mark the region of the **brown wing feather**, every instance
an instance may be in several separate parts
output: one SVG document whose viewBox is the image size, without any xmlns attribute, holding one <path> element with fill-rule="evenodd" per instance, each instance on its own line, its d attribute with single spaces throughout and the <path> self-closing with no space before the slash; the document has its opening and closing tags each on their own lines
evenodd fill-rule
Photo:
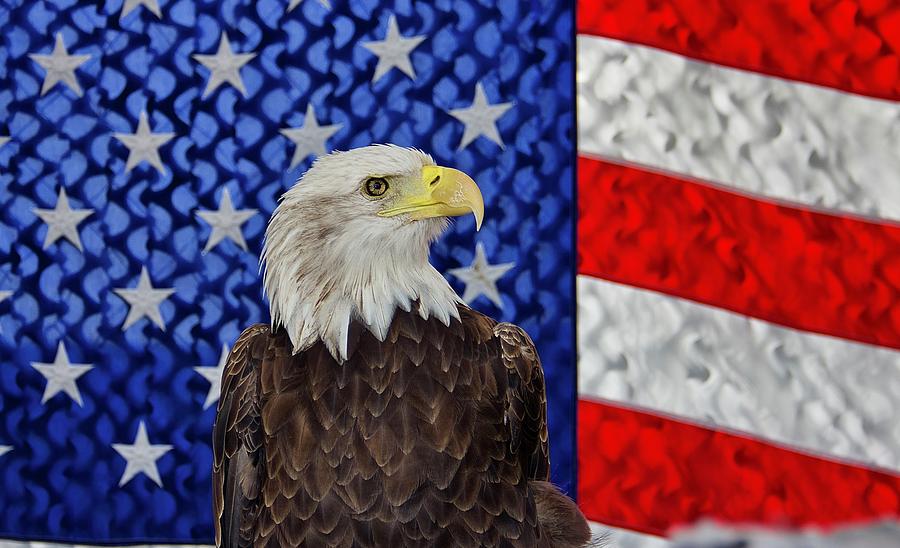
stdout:
<svg viewBox="0 0 900 548">
<path fill-rule="evenodd" d="M 226 547 L 261 546 L 423 546 L 557 546 L 552 536 L 542 537 L 541 500 L 530 486 L 549 475 L 545 389 L 540 363 L 530 338 L 516 325 L 500 324 L 470 309 L 460 308 L 461 321 L 448 326 L 407 313 L 396 316 L 387 340 L 382 343 L 365 331 L 358 336 L 357 347 L 345 364 L 336 363 L 321 343 L 294 356 L 286 334 L 260 325 L 247 329 L 236 342 L 225 369 L 214 437 L 214 504 L 217 545 Z"/>
<path fill-rule="evenodd" d="M 216 421 L 213 431 L 213 495 L 216 537 L 216 545 L 229 548 L 241 546 L 241 523 L 244 512 L 258 495 L 259 467 L 263 461 L 258 453 L 261 449 L 259 390 L 259 377 L 260 365 L 266 354 L 265 343 L 269 329 L 266 325 L 258 324 L 246 329 L 233 346 L 224 371 Z"/>
<path fill-rule="evenodd" d="M 553 548 L 580 548 L 588 545 L 591 536 L 587 521 L 575 503 L 549 481 L 549 458 L 545 384 L 541 364 L 533 343 L 525 331 L 513 324 L 501 323 L 493 331 L 500 341 L 501 357 L 509 372 L 508 403 L 506 418 L 509 422 L 511 433 L 510 447 L 513 455 L 517 456 L 529 482 L 529 490 L 533 494 L 541 527 Z"/>
<path fill-rule="evenodd" d="M 518 326 L 508 323 L 499 323 L 494 328 L 494 334 L 499 339 L 501 348 L 501 358 L 506 366 L 509 374 L 509 386 L 507 391 L 508 407 L 506 415 L 511 431 L 511 451 L 517 456 L 528 479 L 535 480 L 549 480 L 549 460 L 546 397 L 543 372 L 538 354 L 532 341 L 526 332 Z"/>
</svg>

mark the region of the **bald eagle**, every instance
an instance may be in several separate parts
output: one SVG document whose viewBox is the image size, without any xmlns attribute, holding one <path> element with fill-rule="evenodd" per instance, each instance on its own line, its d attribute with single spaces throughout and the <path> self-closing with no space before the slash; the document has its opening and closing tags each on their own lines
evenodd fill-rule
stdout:
<svg viewBox="0 0 900 548">
<path fill-rule="evenodd" d="M 272 325 L 257 324 L 245 330 L 233 346 L 224 371 L 214 433 L 214 515 L 218 547 L 386 547 L 413 546 L 580 547 L 590 538 L 587 523 L 577 507 L 550 483 L 544 378 L 537 352 L 527 334 L 515 325 L 497 322 L 469 308 L 428 261 L 429 246 L 448 226 L 448 217 L 473 213 L 480 228 L 484 208 L 480 191 L 471 178 L 458 170 L 437 166 L 429 155 L 417 150 L 388 145 L 375 145 L 321 157 L 282 198 L 267 227 L 261 265 Z"/>
</svg>

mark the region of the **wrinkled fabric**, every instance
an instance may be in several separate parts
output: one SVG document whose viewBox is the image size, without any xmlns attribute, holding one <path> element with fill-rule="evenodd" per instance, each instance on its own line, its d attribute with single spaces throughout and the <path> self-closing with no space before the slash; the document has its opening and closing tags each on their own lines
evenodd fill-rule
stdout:
<svg viewBox="0 0 900 548">
<path fill-rule="evenodd" d="M 305 0 L 287 14 L 285 0 L 161 1 L 161 20 L 141 6 L 120 20 L 121 2 L 56 1 L 7 3 L 0 11 L 0 134 L 13 139 L 0 148 L 0 290 L 14 291 L 0 306 L 0 444 L 14 447 L 0 459 L 0 537 L 115 542 L 210 542 L 213 535 L 210 498 L 211 434 L 215 406 L 202 410 L 210 386 L 192 367 L 216 365 L 223 344 L 232 344 L 245 326 L 269 320 L 256 265 L 265 226 L 278 198 L 312 162 L 288 169 L 294 146 L 278 130 L 300 125 L 310 102 L 321 124 L 344 124 L 328 143 L 339 150 L 382 141 L 423 148 L 439 162 L 468 172 L 481 186 L 486 204 L 485 225 L 477 235 L 470 220 L 461 220 L 433 249 L 433 261 L 441 270 L 468 265 L 480 241 L 492 261 L 517 263 L 499 283 L 504 309 L 481 297 L 471 304 L 496 318 L 517 323 L 532 335 L 545 363 L 551 412 L 552 476 L 567 489 L 573 488 L 574 313 L 572 219 L 573 128 L 571 8 L 567 2 L 544 2 L 533 9 L 512 0 L 488 6 L 480 2 L 330 2 L 331 11 L 315 0 Z M 371 85 L 377 59 L 359 43 L 383 39 L 390 14 L 396 15 L 401 33 L 428 37 L 411 55 L 417 77 L 414 81 L 395 70 Z M 470 106 L 479 80 L 491 102 L 512 101 L 516 105 L 497 122 L 504 149 L 484 137 L 457 151 L 464 127 L 446 111 Z M 62 395 L 40 404 L 45 381 L 29 364 L 51 361 L 59 340 L 64 340 L 72 361 L 96 366 L 78 381 L 84 407 Z M 96 210 L 79 227 L 84 253 L 62 240 L 42 250 L 46 228 L 31 209 L 54 207 L 59 186 L 64 186 L 74 207 Z M 217 209 L 223 188 L 228 188 L 236 208 L 260 211 L 242 226 L 249 252 L 226 240 L 204 255 L 200 253 L 211 231 L 195 211 Z M 177 291 L 161 305 L 165 332 L 144 319 L 122 332 L 129 306 L 111 289 L 135 286 L 144 265 L 155 285 Z M 226 84 L 202 100 L 209 73 L 190 55 L 215 53 L 224 30 L 235 52 L 258 54 L 240 70 L 248 97 Z M 110 445 L 133 441 L 139 420 L 145 422 L 151 443 L 174 446 L 157 462 L 163 488 L 142 474 L 120 488 L 125 462 Z M 44 71 L 27 55 L 52 51 L 55 33 L 62 32 L 68 53 L 93 56 L 74 72 L 85 95 L 78 97 L 62 84 L 40 97 Z M 165 175 L 145 164 L 125 172 L 128 151 L 112 134 L 134 132 L 141 110 L 147 110 L 153 131 L 176 133 L 160 150 Z M 464 285 L 449 277 L 459 293 Z"/>
</svg>

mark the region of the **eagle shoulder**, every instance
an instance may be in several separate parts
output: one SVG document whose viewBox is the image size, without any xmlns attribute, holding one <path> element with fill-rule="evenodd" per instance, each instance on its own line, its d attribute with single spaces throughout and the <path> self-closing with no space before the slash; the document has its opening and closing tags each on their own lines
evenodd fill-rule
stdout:
<svg viewBox="0 0 900 548">
<path fill-rule="evenodd" d="M 511 452 L 518 457 L 528 478 L 534 480 L 547 480 L 549 476 L 549 459 L 546 394 L 542 366 L 533 342 L 527 333 L 520 327 L 510 323 L 498 323 L 493 328 L 494 336 L 498 339 L 500 347 L 500 357 L 507 370 L 509 381 L 507 393 L 508 406 L 506 417 L 511 429 Z"/>
<path fill-rule="evenodd" d="M 538 354 L 532 341 L 526 332 L 518 326 L 508 323 L 499 323 L 494 328 L 494 333 L 500 343 L 501 357 L 509 372 L 508 407 L 506 416 L 511 428 L 511 453 L 518 458 L 528 479 L 529 489 L 533 494 L 541 527 L 549 541 L 548 545 L 561 548 L 572 548 L 589 546 L 591 534 L 587 521 L 577 505 L 549 481 L 549 462 L 546 396 L 543 372 Z"/>
<path fill-rule="evenodd" d="M 242 509 L 248 500 L 256 499 L 259 458 L 255 455 L 261 446 L 259 386 L 260 366 L 266 355 L 270 337 L 269 327 L 264 324 L 256 324 L 244 330 L 231 349 L 223 373 L 221 388 L 213 434 L 213 500 L 217 546 L 237 546 L 239 542 Z"/>
</svg>

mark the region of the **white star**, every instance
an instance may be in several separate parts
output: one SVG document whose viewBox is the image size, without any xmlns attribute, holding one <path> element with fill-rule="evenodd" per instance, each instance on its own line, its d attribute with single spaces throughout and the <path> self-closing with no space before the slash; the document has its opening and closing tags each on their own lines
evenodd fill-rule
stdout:
<svg viewBox="0 0 900 548">
<path fill-rule="evenodd" d="M 289 169 L 293 168 L 310 155 L 321 156 L 326 153 L 326 140 L 342 128 L 342 124 L 334 124 L 320 127 L 316 119 L 315 111 L 312 104 L 308 104 L 303 127 L 281 129 L 280 133 L 292 141 L 296 146 Z"/>
<path fill-rule="evenodd" d="M 390 70 L 395 67 L 414 80 L 416 75 L 409 56 L 412 50 L 416 48 L 426 37 L 422 35 L 405 38 L 400 35 L 395 15 L 391 15 L 388 21 L 388 26 L 385 39 L 381 41 L 374 41 L 363 43 L 361 45 L 379 57 L 372 80 L 372 84 L 376 82 Z"/>
<path fill-rule="evenodd" d="M 476 83 L 474 101 L 470 107 L 450 110 L 450 114 L 465 124 L 464 133 L 458 149 L 461 150 L 478 137 L 483 135 L 498 144 L 501 148 L 506 148 L 496 126 L 496 120 L 514 105 L 510 102 L 494 104 L 488 104 L 486 95 L 482 83 Z"/>
<path fill-rule="evenodd" d="M 54 48 L 50 55 L 42 54 L 29 54 L 30 58 L 44 68 L 46 72 L 41 91 L 42 96 L 59 82 L 63 82 L 71 88 L 78 96 L 82 96 L 82 91 L 74 73 L 75 69 L 90 59 L 91 55 L 69 55 L 61 33 L 57 33 Z"/>
<path fill-rule="evenodd" d="M 84 405 L 76 381 L 80 377 L 95 367 L 89 364 L 71 363 L 68 356 L 64 343 L 60 340 L 55 358 L 53 363 L 32 362 L 31 366 L 43 375 L 47 381 L 41 402 L 43 404 L 59 392 L 64 392 L 80 406 Z"/>
<path fill-rule="evenodd" d="M 158 0 L 125 0 L 120 15 L 120 20 L 130 13 L 132 11 L 141 5 L 142 5 L 155 15 L 157 18 L 161 18 L 161 10 L 158 3 Z"/>
<path fill-rule="evenodd" d="M 0 147 L 1 147 L 10 141 L 11 137 L 9 136 L 0 136 Z"/>
<path fill-rule="evenodd" d="M 201 366 L 192 368 L 210 383 L 210 387 L 203 408 L 205 410 L 218 400 L 220 395 L 222 377 L 228 358 L 230 350 L 228 346 L 223 344 L 219 360 L 218 365 L 214 367 L 208 366 Z"/>
<path fill-rule="evenodd" d="M 285 12 L 288 13 L 298 6 L 303 0 L 290 0 L 289 4 Z M 331 6 L 329 0 L 318 0 L 321 5 L 327 9 L 331 9 Z"/>
<path fill-rule="evenodd" d="M 223 31 L 221 35 L 219 47 L 215 55 L 201 54 L 194 54 L 193 57 L 211 71 L 210 77 L 202 97 L 206 97 L 224 82 L 230 83 L 246 97 L 247 92 L 239 71 L 241 67 L 255 57 L 257 53 L 247 53 L 233 54 L 227 34 Z"/>
<path fill-rule="evenodd" d="M 160 173 L 164 175 L 165 171 L 158 149 L 176 135 L 172 132 L 152 133 L 150 129 L 147 113 L 143 110 L 140 115 L 136 132 L 132 134 L 122 133 L 113 133 L 114 137 L 123 143 L 129 150 L 129 155 L 126 164 L 126 173 L 142 162 L 146 161 Z"/>
<path fill-rule="evenodd" d="M 48 229 L 43 244 L 43 250 L 63 236 L 79 250 L 83 251 L 77 227 L 80 222 L 94 213 L 94 209 L 71 209 L 64 187 L 60 187 L 57 204 L 53 210 L 36 208 L 32 211 L 43 221 L 47 224 Z"/>
<path fill-rule="evenodd" d="M 150 444 L 144 422 L 141 421 L 133 444 L 112 444 L 113 449 L 119 453 L 126 461 L 126 466 L 119 483 L 120 487 L 127 483 L 139 473 L 144 473 L 161 488 L 163 486 L 156 463 L 156 461 L 172 449 L 172 445 L 162 444 Z"/>
<path fill-rule="evenodd" d="M 203 252 L 207 252 L 213 248 L 225 238 L 229 238 L 244 250 L 248 249 L 241 230 L 241 225 L 258 212 L 256 209 L 250 209 L 234 210 L 229 190 L 227 188 L 223 190 L 218 211 L 203 210 L 196 213 L 212 227 L 210 235 Z"/>
<path fill-rule="evenodd" d="M 2 445 L 0 445 L 0 456 L 2 456 L 11 451 L 13 448 L 12 446 Z"/>
<path fill-rule="evenodd" d="M 164 331 L 166 327 L 159 309 L 160 303 L 176 291 L 171 288 L 154 288 L 151 284 L 146 267 L 143 267 L 140 276 L 137 288 L 116 288 L 112 290 L 130 305 L 130 309 L 121 330 L 126 330 L 144 316 L 148 318 Z"/>
<path fill-rule="evenodd" d="M 470 266 L 450 269 L 448 273 L 459 278 L 467 285 L 462 297 L 465 302 L 470 303 L 480 295 L 485 295 L 499 308 L 503 308 L 502 301 L 496 283 L 505 273 L 514 267 L 516 263 L 506 263 L 491 265 L 487 260 L 483 246 L 480 242 L 476 244 L 475 256 Z"/>
</svg>

